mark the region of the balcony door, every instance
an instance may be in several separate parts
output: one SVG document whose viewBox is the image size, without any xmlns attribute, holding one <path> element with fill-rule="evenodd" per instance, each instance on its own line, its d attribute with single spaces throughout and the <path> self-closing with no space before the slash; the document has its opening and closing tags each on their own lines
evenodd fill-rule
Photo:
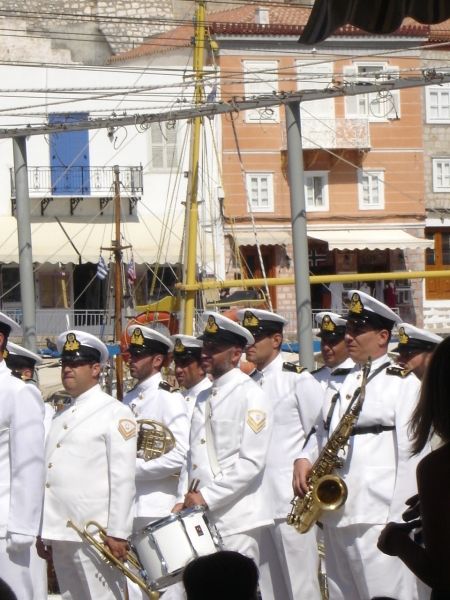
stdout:
<svg viewBox="0 0 450 600">
<path fill-rule="evenodd" d="M 71 131 L 61 133 L 50 133 L 50 142 L 51 187 L 53 195 L 82 196 L 90 195 L 89 150 L 89 130 Z M 49 115 L 49 124 L 71 124 L 87 120 L 89 113 L 55 113 Z"/>
<path fill-rule="evenodd" d="M 450 229 L 443 229 L 437 230 L 427 230 L 426 235 L 427 239 L 434 239 L 435 248 L 426 250 L 426 271 L 441 270 L 450 270 Z M 426 279 L 426 300 L 450 300 L 450 277 L 443 277 L 445 278 Z"/>
</svg>

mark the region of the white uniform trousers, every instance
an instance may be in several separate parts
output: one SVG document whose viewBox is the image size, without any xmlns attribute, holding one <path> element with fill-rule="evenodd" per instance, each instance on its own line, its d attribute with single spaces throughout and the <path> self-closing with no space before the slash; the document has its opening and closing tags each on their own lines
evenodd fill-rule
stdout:
<svg viewBox="0 0 450 600">
<path fill-rule="evenodd" d="M 47 561 L 38 556 L 35 544 L 33 544 L 30 549 L 30 571 L 33 590 L 33 600 L 47 600 L 48 596 Z"/>
<path fill-rule="evenodd" d="M 260 586 L 264 600 L 298 600 L 302 598 L 310 600 L 321 600 L 321 594 L 318 576 L 319 566 L 319 559 L 315 527 L 306 534 L 300 534 L 283 519 L 277 519 L 274 525 L 264 528 L 262 532 L 260 551 Z"/>
<path fill-rule="evenodd" d="M 10 553 L 6 552 L 6 538 L 0 538 L 0 576 L 11 589 L 19 600 L 33 600 L 33 589 L 30 571 L 30 547 L 18 552 Z"/>
<path fill-rule="evenodd" d="M 329 592 L 329 600 L 370 600 L 376 597 L 385 597 L 397 600 L 417 600 L 419 597 L 417 589 L 417 579 L 399 558 L 386 555 L 379 551 L 377 547 L 377 542 L 384 525 L 355 524 L 345 527 L 324 527 L 324 534 L 327 580 Z"/>
<path fill-rule="evenodd" d="M 261 534 L 262 530 L 259 528 L 248 532 L 236 534 L 228 536 L 223 536 L 224 549 L 238 552 L 254 560 L 257 566 L 259 563 L 259 549 L 261 538 Z M 183 584 L 180 582 L 169 587 L 162 596 L 162 600 L 186 600 L 186 596 Z M 263 600 L 265 600 L 264 594 L 262 593 Z"/>
<path fill-rule="evenodd" d="M 81 543 L 69 541 L 58 541 L 52 540 L 51 544 L 52 548 L 53 560 L 62 599 L 67 600 L 123 600 L 124 594 L 124 577 L 119 570 L 100 558 L 95 549 L 86 543 Z"/>
</svg>

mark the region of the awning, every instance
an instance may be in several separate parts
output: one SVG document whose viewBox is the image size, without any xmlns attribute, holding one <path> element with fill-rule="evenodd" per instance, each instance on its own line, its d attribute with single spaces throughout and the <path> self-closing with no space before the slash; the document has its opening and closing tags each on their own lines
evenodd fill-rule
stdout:
<svg viewBox="0 0 450 600">
<path fill-rule="evenodd" d="M 419 238 L 412 235 L 401 229 L 332 229 L 328 230 L 314 230 L 308 231 L 308 237 L 328 242 L 329 250 L 353 250 L 357 249 L 362 250 L 366 249 L 370 250 L 399 249 L 425 249 L 434 247 L 434 241 L 429 239 Z"/>
<path fill-rule="evenodd" d="M 115 225 L 111 222 L 82 222 L 74 218 L 60 219 L 61 226 L 55 219 L 31 223 L 32 248 L 33 261 L 39 263 L 97 262 L 102 248 L 111 248 L 111 242 L 115 237 Z M 170 228 L 166 226 L 156 217 L 148 217 L 122 223 L 121 229 L 122 237 L 121 244 L 132 248 L 123 251 L 125 256 L 132 251 L 136 263 L 175 263 L 180 261 L 180 252 L 183 235 L 183 225 L 180 220 L 171 224 Z M 19 263 L 18 252 L 17 222 L 14 217 L 0 217 L 0 263 Z M 108 257 L 108 251 L 104 250 L 103 255 Z"/>
<path fill-rule="evenodd" d="M 292 234 L 290 230 L 271 229 L 267 227 L 258 226 L 256 233 L 256 237 L 254 232 L 249 230 L 240 230 L 236 228 L 228 234 L 233 236 L 235 241 L 236 246 L 273 245 L 283 245 L 290 244 L 292 240 Z"/>
</svg>

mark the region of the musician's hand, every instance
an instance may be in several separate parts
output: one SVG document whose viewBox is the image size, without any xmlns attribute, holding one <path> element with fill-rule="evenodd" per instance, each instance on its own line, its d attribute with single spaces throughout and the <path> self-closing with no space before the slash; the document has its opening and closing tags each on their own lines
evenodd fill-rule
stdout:
<svg viewBox="0 0 450 600">
<path fill-rule="evenodd" d="M 110 536 L 105 536 L 103 542 L 109 549 L 114 556 L 121 561 L 125 561 L 127 557 L 128 548 L 129 548 L 127 540 L 122 539 Z"/>
<path fill-rule="evenodd" d="M 188 492 L 185 496 L 184 502 L 184 506 L 185 508 L 189 508 L 194 506 L 201 505 L 207 507 L 207 504 L 202 495 L 200 492 Z"/>
<path fill-rule="evenodd" d="M 406 523 L 399 523 L 391 522 L 387 524 L 380 534 L 377 545 L 378 549 L 385 554 L 392 556 L 398 556 L 401 549 L 406 540 L 407 542 L 414 543 L 409 536 L 410 531 L 421 524 L 416 521 L 412 522 Z"/>
<path fill-rule="evenodd" d="M 51 546 L 44 544 L 44 543 L 40 536 L 39 535 L 36 539 L 36 548 L 38 556 L 43 559 L 48 561 L 52 559 L 52 550 Z"/>
<path fill-rule="evenodd" d="M 402 513 L 402 519 L 407 522 L 411 521 L 411 520 L 420 518 L 420 507 L 419 498 L 418 494 L 417 494 L 407 499 L 405 503 L 410 507 Z"/>
<path fill-rule="evenodd" d="M 310 475 L 312 469 L 312 465 L 308 459 L 298 459 L 294 461 L 293 472 L 293 479 L 292 483 L 294 495 L 296 496 L 303 497 L 308 490 L 308 479 Z"/>
<path fill-rule="evenodd" d="M 184 507 L 184 504 L 181 502 L 175 504 L 171 511 L 171 513 L 177 513 L 181 511 Z"/>
</svg>

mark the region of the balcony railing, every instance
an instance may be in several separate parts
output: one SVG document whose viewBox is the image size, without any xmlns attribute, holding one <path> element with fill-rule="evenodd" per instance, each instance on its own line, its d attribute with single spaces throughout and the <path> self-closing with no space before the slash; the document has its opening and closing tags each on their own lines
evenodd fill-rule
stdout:
<svg viewBox="0 0 450 600">
<path fill-rule="evenodd" d="M 302 139 L 303 149 L 315 149 L 319 148 L 340 149 L 370 149 L 370 131 L 368 119 L 354 119 L 336 118 L 332 119 L 320 118 L 317 119 L 302 119 L 301 123 L 302 131 Z M 285 126 L 282 126 L 282 150 L 286 150 L 286 139 Z"/>
<path fill-rule="evenodd" d="M 30 197 L 40 198 L 51 196 L 97 196 L 114 195 L 114 173 L 112 167 L 80 166 L 58 167 L 28 166 L 28 183 Z M 133 196 L 141 194 L 143 190 L 142 166 L 120 166 L 120 174 L 121 192 Z M 16 197 L 14 169 L 10 169 L 11 199 Z"/>
</svg>

